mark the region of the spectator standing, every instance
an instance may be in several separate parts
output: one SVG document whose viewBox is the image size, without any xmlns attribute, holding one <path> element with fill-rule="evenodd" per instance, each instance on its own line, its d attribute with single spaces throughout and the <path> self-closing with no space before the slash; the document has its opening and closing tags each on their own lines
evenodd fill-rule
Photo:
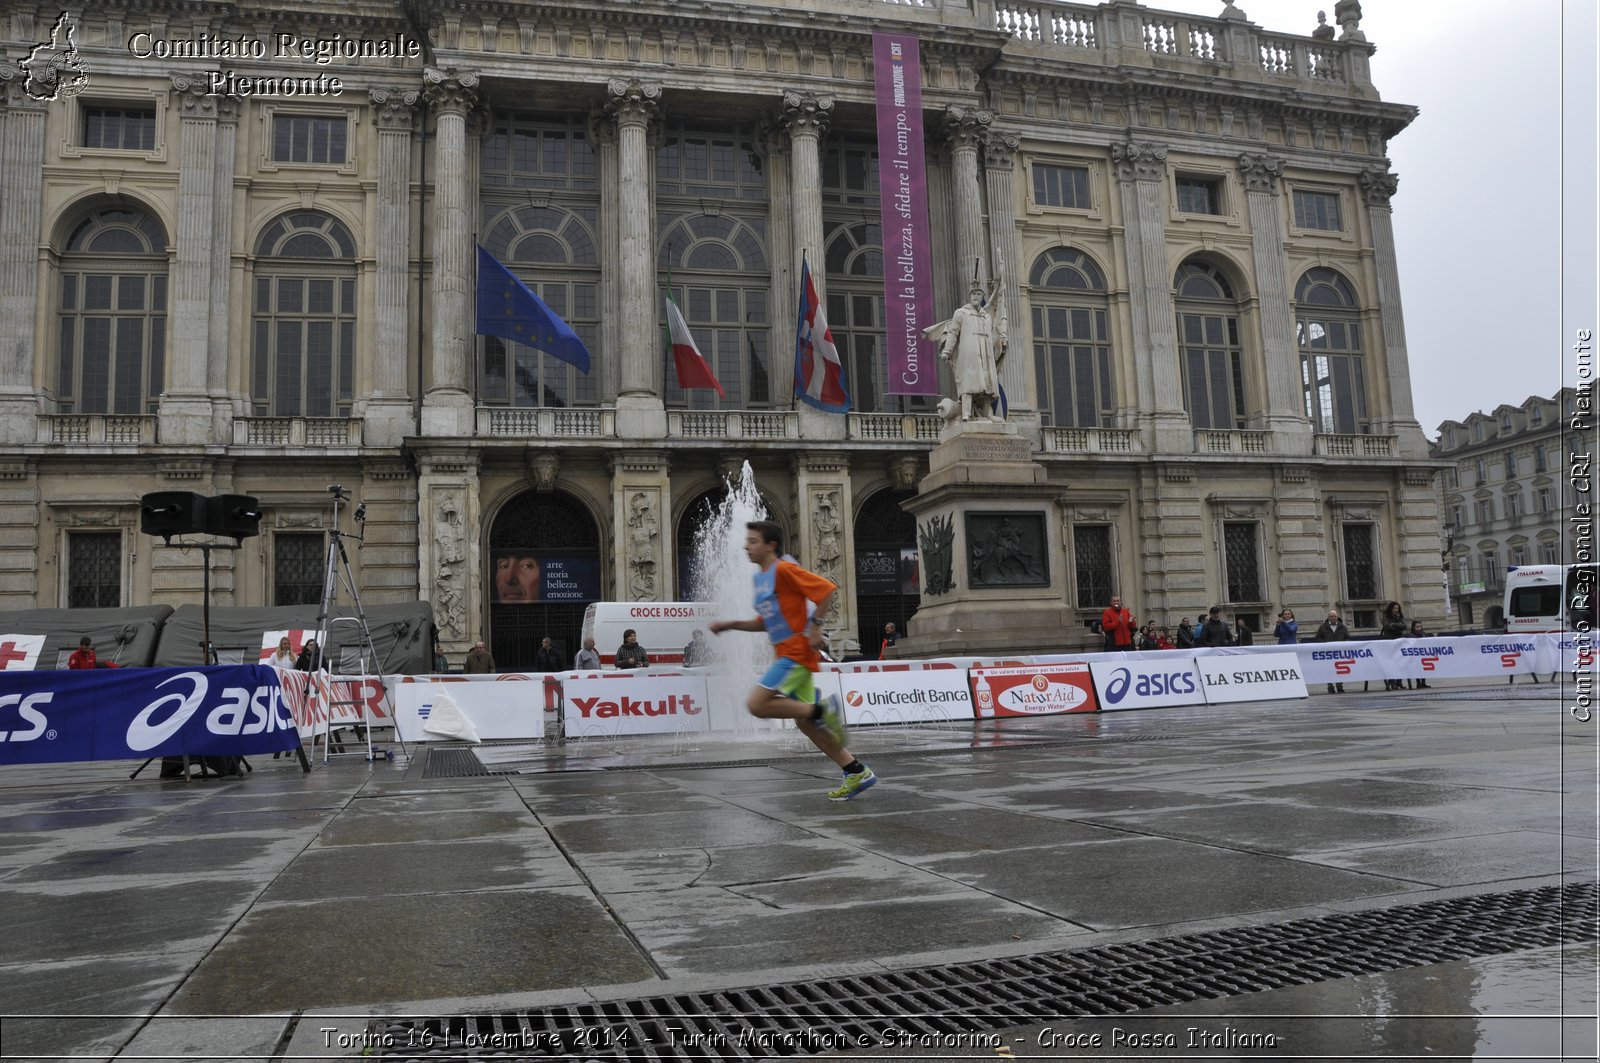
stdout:
<svg viewBox="0 0 1600 1063">
<path fill-rule="evenodd" d="M 433 640 L 433 669 L 435 674 L 445 674 L 449 672 L 449 665 L 448 660 L 438 640 L 436 634 Z"/>
<path fill-rule="evenodd" d="M 701 629 L 696 629 L 693 633 L 690 641 L 683 649 L 683 664 L 687 667 L 702 666 L 709 663 L 708 656 L 709 646 L 705 639 L 705 632 Z"/>
<path fill-rule="evenodd" d="M 1349 641 L 1349 633 L 1337 610 L 1330 609 L 1325 620 L 1317 629 L 1312 640 L 1317 643 L 1340 642 Z M 1336 692 L 1344 693 L 1344 683 L 1327 684 L 1327 692 L 1331 694 Z"/>
<path fill-rule="evenodd" d="M 1103 612 L 1101 618 L 1101 629 L 1105 639 L 1105 650 L 1110 651 L 1125 651 L 1133 647 L 1134 615 L 1123 607 L 1121 597 L 1113 595 L 1110 604 Z"/>
<path fill-rule="evenodd" d="M 599 670 L 601 666 L 601 658 L 597 651 L 594 637 L 590 636 L 584 640 L 583 647 L 575 657 L 574 668 L 578 670 Z"/>
<path fill-rule="evenodd" d="M 619 669 L 649 668 L 651 662 L 644 648 L 638 643 L 636 629 L 627 629 L 624 633 L 624 638 L 615 655 L 615 667 Z"/>
<path fill-rule="evenodd" d="M 1224 647 L 1230 645 L 1232 641 L 1226 623 L 1222 620 L 1220 607 L 1212 606 L 1196 640 L 1196 645 L 1204 647 Z"/>
<path fill-rule="evenodd" d="M 1167 628 L 1163 627 L 1159 629 L 1155 642 L 1155 648 L 1165 650 L 1178 648 L 1176 644 Z"/>
<path fill-rule="evenodd" d="M 1176 635 L 1176 649 L 1192 649 L 1195 645 L 1195 633 L 1192 625 L 1188 617 L 1182 617 L 1180 621 Z"/>
<path fill-rule="evenodd" d="M 880 659 L 886 659 L 888 648 L 894 646 L 902 636 L 898 631 L 894 622 L 887 622 L 884 628 L 883 639 L 880 651 Z"/>
<path fill-rule="evenodd" d="M 1298 625 L 1292 610 L 1285 608 L 1278 615 L 1278 620 L 1273 631 L 1278 645 L 1293 645 L 1298 643 Z"/>
<path fill-rule="evenodd" d="M 68 668 L 72 670 L 93 670 L 96 666 L 96 656 L 92 640 L 89 636 L 80 637 L 79 648 L 70 655 L 68 661 Z"/>
<path fill-rule="evenodd" d="M 1235 614 L 1233 627 L 1234 631 L 1233 644 L 1240 646 L 1253 646 L 1254 640 L 1254 633 L 1242 616 Z"/>
<path fill-rule="evenodd" d="M 1380 639 L 1399 639 L 1405 637 L 1409 626 L 1403 614 L 1403 609 L 1397 601 L 1390 601 L 1386 605 L 1380 617 Z M 1399 679 L 1385 679 L 1385 690 L 1397 690 L 1406 688 L 1404 682 Z"/>
<path fill-rule="evenodd" d="M 297 657 L 293 650 L 291 641 L 288 636 L 282 636 L 279 641 L 277 648 L 266 663 L 270 666 L 279 669 L 292 670 L 296 667 Z"/>
<path fill-rule="evenodd" d="M 296 662 L 296 669 L 303 672 L 313 672 L 320 671 L 323 666 L 323 656 L 321 648 L 315 638 L 306 640 Z"/>
<path fill-rule="evenodd" d="M 542 673 L 560 672 L 564 670 L 563 655 L 555 646 L 550 636 L 545 636 L 542 640 L 535 659 L 535 670 Z"/>
<path fill-rule="evenodd" d="M 1408 638 L 1427 638 L 1431 637 L 1424 627 L 1420 620 L 1413 620 L 1407 633 Z M 1419 689 L 1430 688 L 1425 679 L 1419 678 L 1412 681 L 1412 689 Z"/>
<path fill-rule="evenodd" d="M 463 671 L 468 674 L 488 674 L 496 671 L 495 663 L 484 642 L 480 640 L 475 642 L 465 659 Z"/>
</svg>

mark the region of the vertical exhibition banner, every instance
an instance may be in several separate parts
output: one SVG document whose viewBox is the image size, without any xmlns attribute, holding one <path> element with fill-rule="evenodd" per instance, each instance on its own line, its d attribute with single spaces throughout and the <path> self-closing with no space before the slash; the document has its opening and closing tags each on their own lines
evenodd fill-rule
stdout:
<svg viewBox="0 0 1600 1063">
<path fill-rule="evenodd" d="M 936 395 L 938 391 L 937 360 L 920 330 L 933 320 L 931 249 L 927 196 L 918 39 L 910 35 L 875 33 L 873 37 L 885 294 L 886 395 Z"/>
</svg>

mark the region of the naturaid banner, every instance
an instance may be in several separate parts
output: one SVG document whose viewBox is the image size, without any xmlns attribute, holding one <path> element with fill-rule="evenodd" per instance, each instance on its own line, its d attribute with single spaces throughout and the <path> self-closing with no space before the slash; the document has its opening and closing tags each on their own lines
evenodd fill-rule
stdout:
<svg viewBox="0 0 1600 1063">
<path fill-rule="evenodd" d="M 875 33 L 873 37 L 885 294 L 886 395 L 936 395 L 938 391 L 937 361 L 921 330 L 933 321 L 933 291 L 918 39 L 907 35 Z"/>
</svg>

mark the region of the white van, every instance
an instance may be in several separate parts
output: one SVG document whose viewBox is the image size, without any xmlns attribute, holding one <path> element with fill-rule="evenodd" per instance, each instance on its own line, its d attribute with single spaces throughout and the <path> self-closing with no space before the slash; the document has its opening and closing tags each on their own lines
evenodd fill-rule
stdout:
<svg viewBox="0 0 1600 1063">
<path fill-rule="evenodd" d="M 1594 596 L 1600 582 L 1600 565 L 1538 565 L 1512 567 L 1508 570 L 1505 589 L 1504 611 L 1507 634 L 1523 634 L 1580 629 L 1579 624 L 1594 625 Z"/>
<path fill-rule="evenodd" d="M 718 617 L 717 607 L 709 602 L 600 602 L 587 605 L 580 634 L 583 641 L 593 636 L 604 667 L 614 667 L 616 650 L 621 645 L 625 630 L 633 629 L 653 664 L 680 664 L 684 649 L 697 629 L 705 632 L 710 622 Z"/>
</svg>

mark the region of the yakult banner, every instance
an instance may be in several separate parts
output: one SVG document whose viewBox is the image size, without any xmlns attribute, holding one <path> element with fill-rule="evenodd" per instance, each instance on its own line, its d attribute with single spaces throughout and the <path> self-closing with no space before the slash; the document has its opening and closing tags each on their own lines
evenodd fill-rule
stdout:
<svg viewBox="0 0 1600 1063">
<path fill-rule="evenodd" d="M 998 668 L 975 668 L 970 671 L 973 704 L 977 718 L 1025 716 L 1097 711 L 1097 704 L 1089 664 L 1076 662 L 1041 666 Z"/>
<path fill-rule="evenodd" d="M 926 669 L 912 672 L 874 673 L 841 673 L 837 675 L 847 723 L 851 725 L 914 723 L 972 719 L 973 713 L 966 672 L 958 669 Z"/>
<path fill-rule="evenodd" d="M 1305 698 L 1308 694 L 1298 655 L 1292 647 L 1284 647 L 1280 650 L 1218 650 L 1212 654 L 1196 656 L 1196 665 L 1203 681 L 1206 700 L 1210 705 L 1265 700 Z"/>
<path fill-rule="evenodd" d="M 31 671 L 36 667 L 45 643 L 46 635 L 0 634 L 0 671 Z"/>
<path fill-rule="evenodd" d="M 282 698 L 276 670 L 263 666 L 29 672 L 0 675 L 0 765 L 96 760 L 121 760 L 180 755 L 201 756 L 243 755 L 294 750 L 300 743 L 289 708 Z"/>
<path fill-rule="evenodd" d="M 570 739 L 611 735 L 704 731 L 709 729 L 707 687 L 702 676 L 679 675 L 675 676 L 651 676 L 649 682 L 617 682 L 609 678 L 567 680 L 563 685 L 565 735 Z"/>
<path fill-rule="evenodd" d="M 873 41 L 885 295 L 884 312 L 888 375 L 885 390 L 890 395 L 936 395 L 938 391 L 938 364 L 921 330 L 933 321 L 931 244 L 927 196 L 918 37 L 903 34 L 873 33 Z"/>
<path fill-rule="evenodd" d="M 440 741 L 442 736 L 426 731 L 435 698 L 445 693 L 472 725 L 480 740 L 540 738 L 544 733 L 544 701 L 543 684 L 530 682 L 459 682 L 463 677 L 418 677 L 395 685 L 395 725 L 403 741 Z M 523 674 L 517 674 L 518 679 L 536 678 Z M 487 680 L 495 680 L 496 676 L 483 676 Z"/>
<path fill-rule="evenodd" d="M 1169 651 L 1160 657 L 1137 660 L 1097 660 L 1090 663 L 1101 711 L 1149 708 L 1201 704 L 1206 700 L 1194 654 Z"/>
</svg>

